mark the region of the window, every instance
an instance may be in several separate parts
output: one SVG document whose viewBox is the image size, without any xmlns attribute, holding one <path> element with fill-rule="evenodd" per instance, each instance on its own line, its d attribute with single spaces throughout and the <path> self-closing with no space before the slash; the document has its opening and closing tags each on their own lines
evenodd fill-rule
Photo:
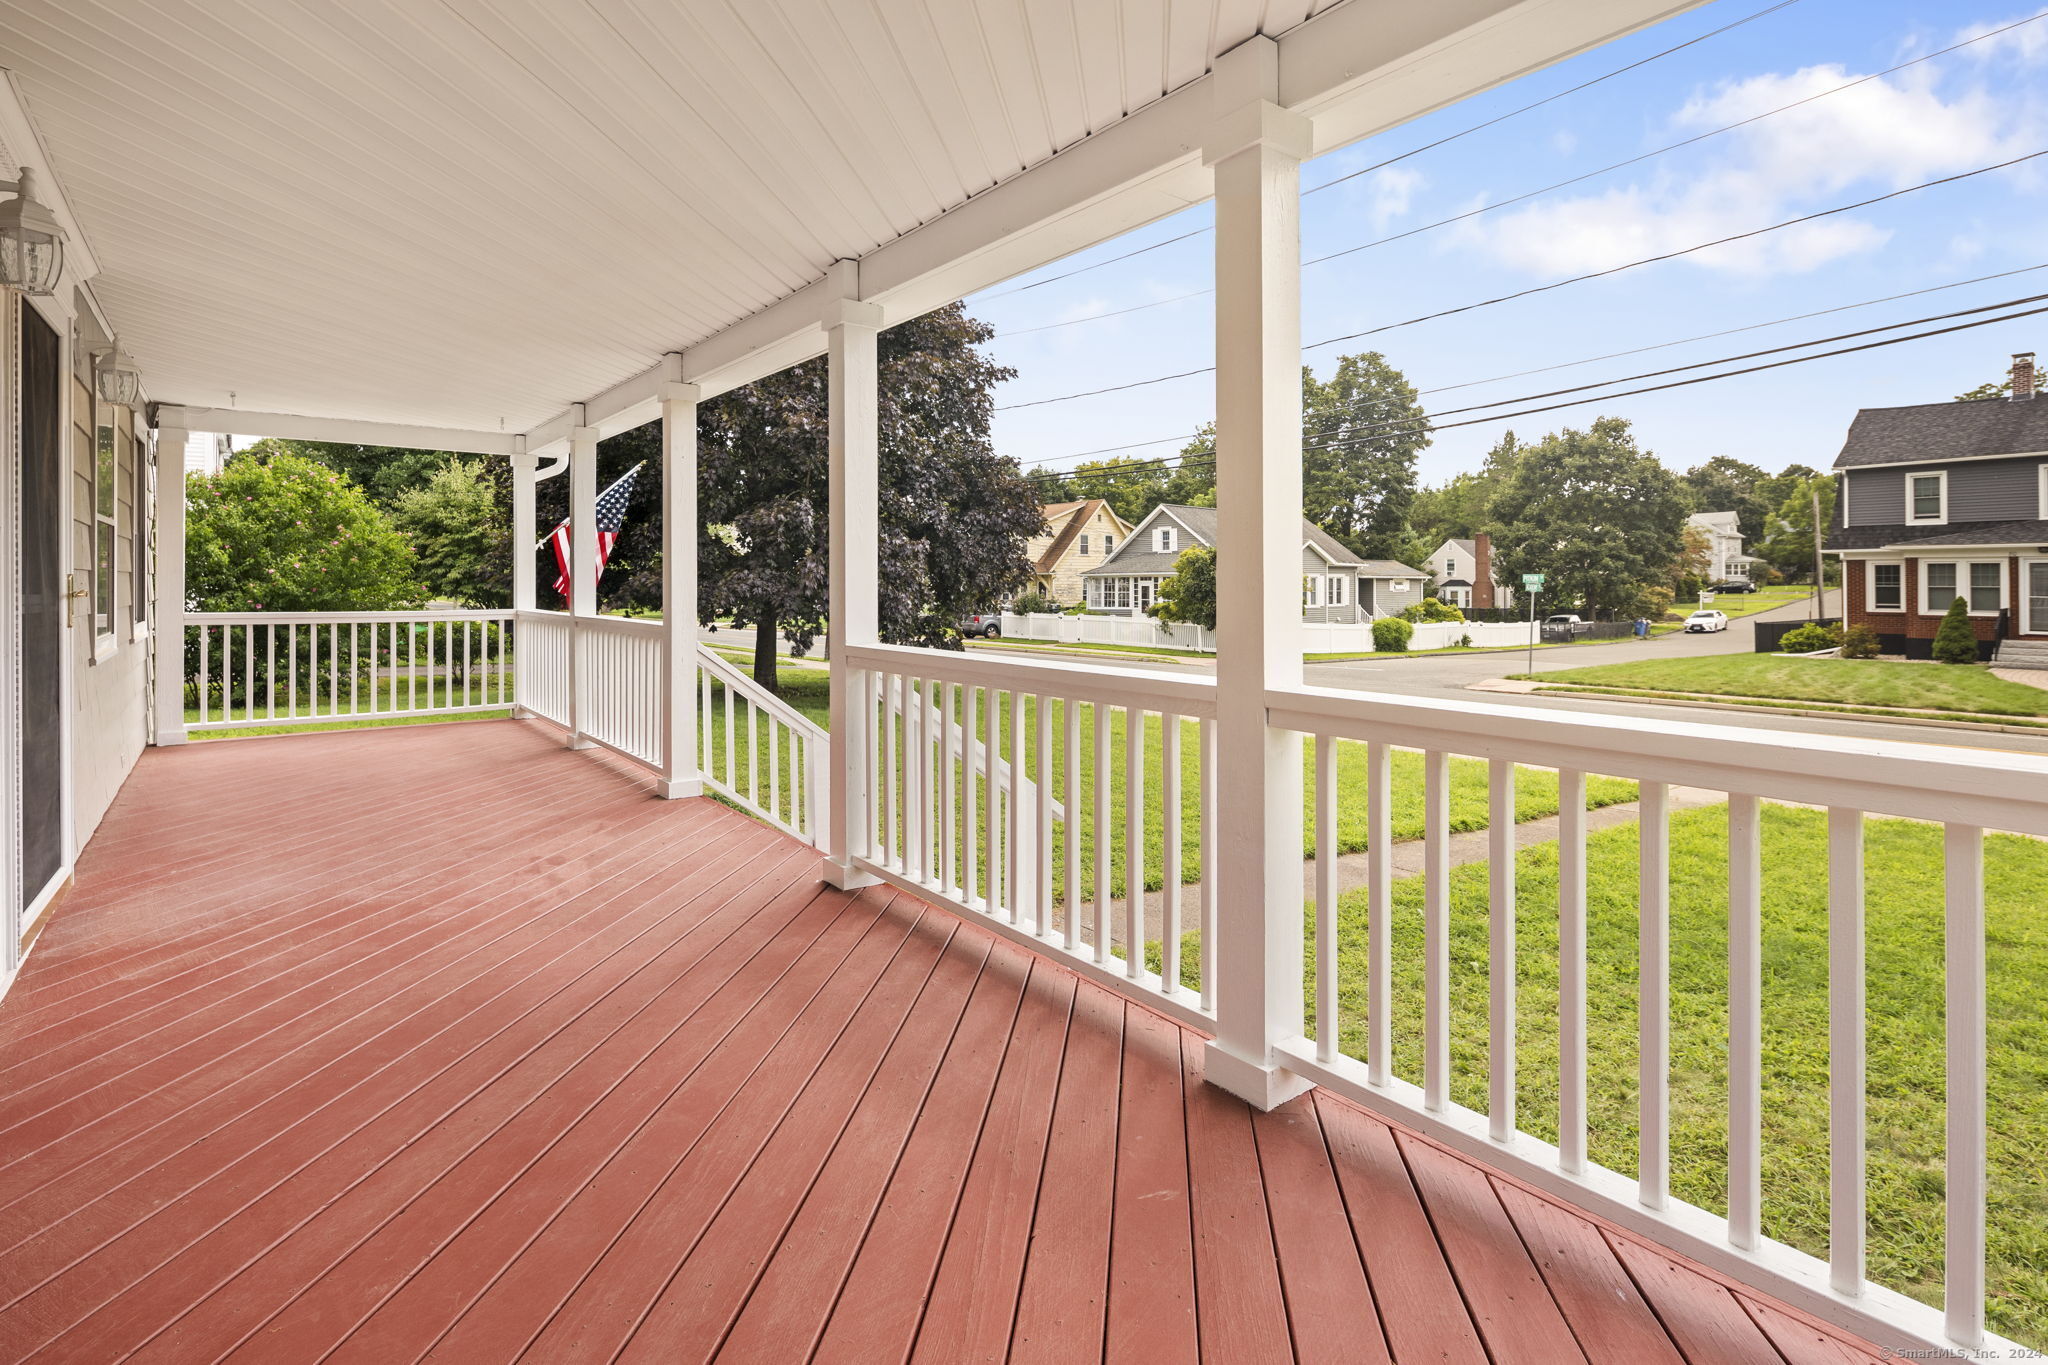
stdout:
<svg viewBox="0 0 2048 1365">
<path fill-rule="evenodd" d="M 2004 606 L 2006 565 L 2004 561 L 1982 561 L 1970 563 L 1922 562 L 1923 588 L 1921 614 L 1938 615 L 1945 613 L 1952 601 L 1960 595 L 1966 597 L 1972 615 L 1994 615 Z"/>
<path fill-rule="evenodd" d="M 1447 557 L 1444 562 L 1444 568 L 1443 573 L 1446 578 L 1456 577 L 1456 560 L 1452 557 Z"/>
<path fill-rule="evenodd" d="M 2039 485 L 2037 503 L 2037 515 L 2044 520 L 2048 520 L 2048 463 L 2044 463 L 2038 467 L 2038 479 Z"/>
<path fill-rule="evenodd" d="M 114 409 L 110 405 L 94 402 L 94 518 L 95 544 L 93 601 L 96 640 L 106 641 L 114 633 L 116 561 L 118 469 Z"/>
<path fill-rule="evenodd" d="M 1136 605 L 1139 610 L 1149 610 L 1155 599 L 1156 588 L 1158 580 L 1149 578 L 1137 580 L 1137 598 Z"/>
<path fill-rule="evenodd" d="M 1871 563 L 1869 567 L 1868 594 L 1868 611 L 1903 611 L 1903 565 L 1896 563 Z"/>
<path fill-rule="evenodd" d="M 1176 550 L 1176 532 L 1174 527 L 1157 527 L 1155 531 L 1155 547 L 1158 552 L 1171 553 Z"/>
<path fill-rule="evenodd" d="M 1079 536 L 1079 544 L 1078 553 L 1082 556 L 1087 556 L 1089 553 L 1089 538 L 1088 534 L 1084 533 Z"/>
<path fill-rule="evenodd" d="M 1121 577 L 1114 580 L 1116 591 L 1116 599 L 1114 605 L 1119 608 L 1129 608 L 1132 604 L 1132 579 L 1128 577 Z"/>
<path fill-rule="evenodd" d="M 1348 596 L 1347 585 L 1348 579 L 1341 575 L 1333 575 L 1328 578 L 1327 593 L 1329 606 L 1346 606 Z"/>
<path fill-rule="evenodd" d="M 1994 613 L 2002 607 L 2004 564 L 1994 563 L 1971 563 L 1969 584 L 1970 610 L 1974 613 Z"/>
<path fill-rule="evenodd" d="M 147 436 L 136 430 L 135 418 L 131 413 L 124 418 L 126 449 L 132 461 L 133 499 L 130 522 L 132 561 L 131 620 L 136 639 L 148 620 L 148 588 L 154 467 Z"/>
<path fill-rule="evenodd" d="M 1318 575 L 1305 575 L 1303 579 L 1303 602 L 1305 607 L 1313 608 L 1322 606 L 1322 595 L 1323 577 Z"/>
<path fill-rule="evenodd" d="M 1908 521 L 1919 523 L 1937 523 L 1946 521 L 1946 472 L 1911 475 L 1908 480 Z"/>
<path fill-rule="evenodd" d="M 1927 614 L 1940 614 L 1945 612 L 1956 595 L 1956 565 L 1951 563 L 1925 564 L 1926 591 L 1923 597 L 1922 611 Z"/>
<path fill-rule="evenodd" d="M 1105 557 L 1111 554 L 1114 550 L 1115 540 L 1113 536 L 1105 534 L 1102 538 L 1102 549 Z"/>
</svg>

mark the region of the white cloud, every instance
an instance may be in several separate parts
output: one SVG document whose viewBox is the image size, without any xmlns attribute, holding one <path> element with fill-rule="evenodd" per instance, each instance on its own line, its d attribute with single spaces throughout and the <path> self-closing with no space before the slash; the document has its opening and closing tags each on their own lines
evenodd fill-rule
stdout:
<svg viewBox="0 0 2048 1365">
<path fill-rule="evenodd" d="M 1983 61 L 2009 56 L 2024 62 L 2033 62 L 2048 58 L 2048 23 L 2032 22 L 2020 25 L 1967 49 L 1974 58 Z M 2006 28 L 2025 16 L 2012 16 L 2006 18 L 1983 21 L 1958 30 L 1951 43 L 1967 42 Z M 2035 18 L 2048 13 L 2048 8 L 2034 11 Z"/>
<path fill-rule="evenodd" d="M 2015 140 L 2016 107 L 1977 88 L 1946 98 L 1918 68 L 1914 73 L 1866 82 L 1720 135 L 1703 145 L 1706 162 L 1684 153 L 1646 165 L 1647 178 L 1600 192 L 1543 200 L 1466 224 L 1461 240 L 1515 266 L 1546 277 L 1585 273 L 1753 230 L 1853 199 L 1897 189 L 2029 152 Z M 1690 266 L 1748 278 L 1801 272 L 1883 246 L 1891 230 L 1852 214 L 1792 226 L 1681 258 Z M 1672 132 L 1681 135 L 1717 129 L 1843 86 L 1855 77 L 1839 66 L 1827 65 L 1723 83 L 1692 98 L 1672 116 Z"/>
<path fill-rule="evenodd" d="M 1558 129 L 1551 134 L 1550 143 L 1553 149 L 1561 156 L 1570 156 L 1575 152 L 1579 144 L 1578 136 L 1569 129 Z"/>
<path fill-rule="evenodd" d="M 1382 231 L 1391 223 L 1409 213 L 1416 192 L 1428 183 L 1421 171 L 1395 166 L 1383 168 L 1362 179 L 1357 196 L 1364 199 L 1367 216 L 1375 232 Z"/>
</svg>

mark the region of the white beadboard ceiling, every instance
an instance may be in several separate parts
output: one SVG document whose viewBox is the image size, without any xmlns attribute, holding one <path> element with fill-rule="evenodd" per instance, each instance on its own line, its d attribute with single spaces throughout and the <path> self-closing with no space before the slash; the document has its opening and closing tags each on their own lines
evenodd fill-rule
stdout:
<svg viewBox="0 0 2048 1365">
<path fill-rule="evenodd" d="M 14 71 L 53 168 L 101 268 L 94 289 L 158 400 L 260 411 L 518 432 L 817 281 L 835 259 L 859 258 L 1205 75 L 1218 55 L 1260 32 L 1278 38 L 1335 0 L 23 0 L 0 0 L 0 64 Z M 1478 13 L 1509 6 L 1441 0 Z"/>
</svg>

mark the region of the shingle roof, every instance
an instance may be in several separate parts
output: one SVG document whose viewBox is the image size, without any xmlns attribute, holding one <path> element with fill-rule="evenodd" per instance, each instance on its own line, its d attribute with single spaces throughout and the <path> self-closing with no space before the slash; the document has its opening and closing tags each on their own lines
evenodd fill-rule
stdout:
<svg viewBox="0 0 2048 1365">
<path fill-rule="evenodd" d="M 1836 469 L 1891 464 L 1933 462 L 1960 458 L 2048 451 L 2048 401 L 1993 399 L 1859 410 L 1834 465 Z"/>
<path fill-rule="evenodd" d="M 1050 504 L 1041 509 L 1048 523 L 1064 514 L 1072 513 L 1036 562 L 1035 571 L 1042 574 L 1054 573 L 1062 558 L 1086 525 L 1091 522 L 1097 509 L 1105 506 L 1101 499 L 1090 499 L 1077 502 Z"/>
<path fill-rule="evenodd" d="M 1953 524 L 1938 528 L 1898 524 L 1837 528 L 1828 537 L 1823 548 L 1831 551 L 1868 549 L 1905 545 L 1935 547 L 1997 546 L 2031 543 L 2048 546 L 2048 519 L 2024 519 L 2008 521 Z"/>
<path fill-rule="evenodd" d="M 1171 574 L 1180 552 L 1162 552 L 1150 548 L 1150 536 L 1138 534 L 1160 516 L 1172 517 L 1200 544 L 1214 546 L 1217 534 L 1217 511 L 1213 508 L 1166 504 L 1149 514 L 1106 562 L 1082 575 Z M 1363 577 L 1422 577 L 1419 571 L 1395 561 L 1365 561 L 1336 539 L 1304 518 L 1302 524 L 1304 541 L 1316 546 L 1333 564 L 1358 567 Z"/>
</svg>

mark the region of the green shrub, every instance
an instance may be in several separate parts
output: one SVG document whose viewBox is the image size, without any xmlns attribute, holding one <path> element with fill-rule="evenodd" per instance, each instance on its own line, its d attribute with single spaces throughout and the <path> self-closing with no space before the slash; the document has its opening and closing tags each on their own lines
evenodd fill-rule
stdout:
<svg viewBox="0 0 2048 1365">
<path fill-rule="evenodd" d="M 1406 620 L 1399 617 L 1382 617 L 1374 621 L 1372 630 L 1374 647 L 1377 652 L 1403 652 L 1407 651 L 1414 627 Z"/>
<path fill-rule="evenodd" d="M 1462 622 L 1465 618 L 1461 610 L 1456 606 L 1437 597 L 1426 597 L 1404 609 L 1400 614 L 1401 618 L 1410 622 Z"/>
<path fill-rule="evenodd" d="M 1016 597 L 1012 604 L 1011 610 L 1018 614 L 1045 614 L 1058 613 L 1063 610 L 1059 605 L 1034 588 L 1025 592 Z"/>
<path fill-rule="evenodd" d="M 1842 635 L 1839 626 L 1809 623 L 1788 632 L 1780 639 L 1779 648 L 1781 652 L 1801 654 L 1836 648 L 1842 644 Z"/>
<path fill-rule="evenodd" d="M 1936 661 L 1946 664 L 1972 664 L 1978 662 L 1978 648 L 1968 615 L 1967 601 L 1959 596 L 1951 602 L 1937 631 L 1933 646 L 1933 656 Z"/>
<path fill-rule="evenodd" d="M 1877 633 L 1867 624 L 1859 623 L 1848 627 L 1843 631 L 1841 645 L 1842 657 L 1850 659 L 1873 659 L 1879 656 L 1881 647 Z"/>
</svg>

